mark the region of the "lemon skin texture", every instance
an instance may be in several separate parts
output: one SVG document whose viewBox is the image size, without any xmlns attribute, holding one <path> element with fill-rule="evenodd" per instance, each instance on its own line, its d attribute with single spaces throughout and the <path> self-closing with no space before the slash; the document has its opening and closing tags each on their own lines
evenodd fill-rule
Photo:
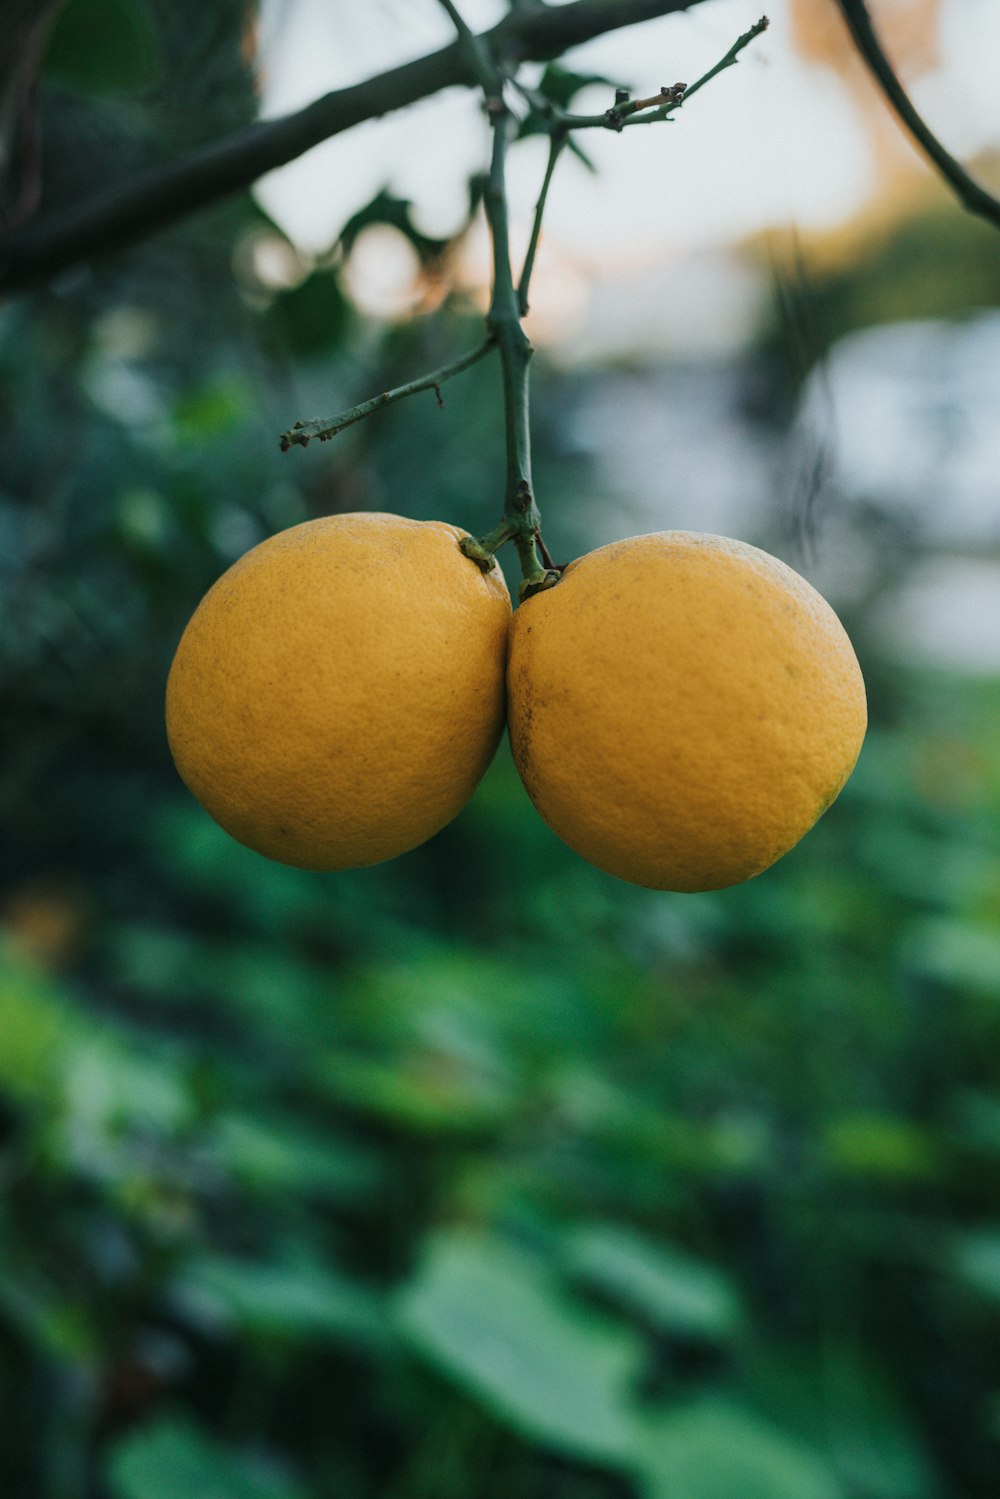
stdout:
<svg viewBox="0 0 1000 1499">
<path fill-rule="evenodd" d="M 525 601 L 513 615 L 508 671 L 508 726 L 515 763 L 534 804 L 548 825 L 584 859 L 621 879 L 657 889 L 691 892 L 723 888 L 758 875 L 799 841 L 839 793 L 856 762 L 868 723 L 864 682 L 851 643 L 831 607 L 805 580 L 776 558 L 741 542 L 712 535 L 675 531 L 636 537 L 600 548 L 570 565 L 557 585 Z"/>
<path fill-rule="evenodd" d="M 499 568 L 485 574 L 458 549 L 463 532 L 452 526 L 375 512 L 324 517 L 291 528 L 258 545 L 227 571 L 205 596 L 183 634 L 170 671 L 166 696 L 167 736 L 178 772 L 201 805 L 235 839 L 271 859 L 310 870 L 340 870 L 379 863 L 419 845 L 450 821 L 468 800 L 494 753 L 503 727 L 505 661 L 511 602 Z"/>
</svg>

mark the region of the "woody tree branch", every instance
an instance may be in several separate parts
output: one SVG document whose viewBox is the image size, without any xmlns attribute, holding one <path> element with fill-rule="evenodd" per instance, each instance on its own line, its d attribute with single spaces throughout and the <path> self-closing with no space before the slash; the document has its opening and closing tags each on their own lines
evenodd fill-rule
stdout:
<svg viewBox="0 0 1000 1499">
<path fill-rule="evenodd" d="M 38 218 L 0 241 L 0 291 L 15 292 L 43 282 L 64 270 L 142 240 L 172 223 L 254 183 L 262 175 L 298 157 L 322 141 L 362 123 L 418 101 L 450 86 L 477 83 L 469 50 L 460 39 L 438 51 L 359 83 L 327 94 L 294 114 L 258 123 L 198 149 L 180 161 L 152 170 L 137 180 L 114 186 L 96 199 Z M 492 55 L 510 62 L 551 60 L 570 48 L 607 32 L 688 8 L 702 0 L 576 0 L 564 6 L 519 6 L 481 37 Z"/>
<path fill-rule="evenodd" d="M 858 51 L 897 117 L 968 210 L 1000 228 L 1000 202 L 972 178 L 936 137 L 913 105 L 894 70 L 877 36 L 865 0 L 835 0 Z"/>
</svg>

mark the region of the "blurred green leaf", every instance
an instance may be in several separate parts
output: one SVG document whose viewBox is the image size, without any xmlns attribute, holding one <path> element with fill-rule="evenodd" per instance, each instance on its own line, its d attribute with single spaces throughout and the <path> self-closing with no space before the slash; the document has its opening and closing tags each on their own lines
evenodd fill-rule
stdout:
<svg viewBox="0 0 1000 1499">
<path fill-rule="evenodd" d="M 1000 1227 L 971 1231 L 957 1239 L 954 1251 L 954 1262 L 958 1273 L 977 1293 L 1000 1303 Z"/>
<path fill-rule="evenodd" d="M 750 1412 L 730 1404 L 706 1399 L 646 1423 L 638 1461 L 640 1486 L 644 1499 L 745 1499 L 843 1499 L 844 1492 L 822 1460 L 809 1449 Z"/>
<path fill-rule="evenodd" d="M 826 1454 L 841 1481 L 866 1499 L 935 1499 L 939 1492 L 933 1464 L 921 1433 L 892 1382 L 891 1376 L 869 1349 L 835 1341 L 823 1343 L 815 1357 L 797 1346 L 787 1350 L 774 1343 L 756 1348 L 744 1368 L 744 1386 L 754 1405 L 794 1436 Z"/>
<path fill-rule="evenodd" d="M 457 1067 L 447 1055 L 430 1050 L 388 1063 L 334 1050 L 318 1059 L 311 1076 L 316 1086 L 350 1109 L 421 1132 L 449 1134 L 492 1129 L 510 1112 L 510 1100 L 507 1091 L 473 1070 Z"/>
<path fill-rule="evenodd" d="M 908 964 L 921 974 L 952 986 L 969 989 L 993 997 L 1000 997 L 1000 928 L 950 918 L 929 918 L 913 924 L 904 951 Z"/>
<path fill-rule="evenodd" d="M 1000 1154 L 1000 1096 L 968 1089 L 960 1091 L 953 1100 L 952 1107 L 957 1127 L 966 1142 L 993 1155 Z"/>
<path fill-rule="evenodd" d="M 384 1324 L 379 1301 L 372 1291 L 347 1277 L 311 1262 L 269 1263 L 207 1254 L 189 1261 L 174 1289 L 183 1301 L 192 1298 L 204 1309 L 214 1309 L 244 1332 L 302 1339 L 329 1338 L 368 1342 L 382 1334 Z"/>
<path fill-rule="evenodd" d="M 100 94 L 137 91 L 148 87 L 156 78 L 160 63 L 158 42 L 149 8 L 139 0 L 71 0 L 60 9 L 50 39 L 45 60 L 45 71 L 48 76 L 88 92 Z"/>
<path fill-rule="evenodd" d="M 119 982 L 141 995 L 180 1006 L 201 1005 L 207 1000 L 244 1019 L 252 1016 L 255 1025 L 272 1028 L 290 1043 L 307 1035 L 313 1044 L 321 1038 L 327 1008 L 323 1002 L 331 983 L 328 972 L 284 948 L 244 939 L 240 942 L 209 942 L 197 932 L 172 930 L 142 923 L 121 923 L 109 939 L 109 965 Z"/>
<path fill-rule="evenodd" d="M 536 90 L 544 97 L 562 108 L 567 108 L 579 92 L 592 85 L 599 85 L 611 91 L 611 96 L 608 100 L 608 108 L 614 103 L 615 81 L 602 74 L 577 72 L 556 61 L 546 65 Z"/>
<path fill-rule="evenodd" d="M 340 242 L 345 254 L 350 254 L 359 236 L 365 229 L 375 225 L 387 225 L 398 230 L 414 248 L 421 262 L 425 264 L 437 258 L 447 246 L 449 240 L 430 237 L 422 233 L 413 222 L 411 201 L 394 196 L 386 189 L 382 189 L 372 200 L 349 219 L 341 231 Z"/>
<path fill-rule="evenodd" d="M 496 1240 L 460 1230 L 438 1233 L 429 1242 L 415 1277 L 399 1296 L 396 1309 L 400 1328 L 415 1350 L 488 1408 L 500 1420 L 547 1447 L 584 1460 L 623 1463 L 632 1446 L 628 1396 L 638 1366 L 639 1346 L 625 1328 L 592 1316 L 559 1293 L 551 1276 L 538 1263 Z"/>
<path fill-rule="evenodd" d="M 306 1499 L 306 1491 L 261 1458 L 222 1445 L 188 1421 L 167 1417 L 131 1433 L 114 1444 L 108 1458 L 109 1483 L 115 1499 Z"/>
<path fill-rule="evenodd" d="M 58 1087 L 68 1058 L 81 1039 L 80 1022 L 47 975 L 33 965 L 9 952 L 0 954 L 0 1034 L 4 1038 L 0 1050 L 0 1087 L 18 1099 L 29 1100 L 51 1097 Z"/>
<path fill-rule="evenodd" d="M 252 390 L 242 376 L 230 376 L 187 388 L 175 403 L 171 414 L 175 435 L 179 442 L 190 445 L 224 436 L 240 426 L 254 410 Z"/>
<path fill-rule="evenodd" d="M 333 269 L 323 268 L 312 273 L 298 286 L 275 295 L 266 313 L 266 324 L 278 335 L 291 354 L 307 359 L 327 353 L 343 342 L 352 324 L 353 310 L 342 289 L 338 273 Z"/>
<path fill-rule="evenodd" d="M 866 1352 L 863 1357 L 845 1347 L 829 1351 L 823 1370 L 826 1424 L 830 1450 L 839 1473 L 852 1488 L 873 1499 L 931 1499 L 940 1492 L 928 1451 L 916 1426 L 890 1384 L 889 1377 Z"/>
<path fill-rule="evenodd" d="M 943 1144 L 926 1129 L 907 1119 L 873 1114 L 851 1114 L 829 1121 L 824 1130 L 824 1152 L 829 1163 L 835 1171 L 854 1176 L 886 1179 L 916 1180 L 939 1175 L 947 1165 Z"/>
<path fill-rule="evenodd" d="M 731 1338 L 740 1326 L 742 1315 L 739 1298 L 730 1280 L 721 1271 L 671 1246 L 652 1241 L 634 1230 L 612 1223 L 593 1223 L 571 1231 L 565 1245 L 566 1266 L 574 1276 L 608 1296 L 661 1331 L 678 1336 L 723 1341 Z"/>
<path fill-rule="evenodd" d="M 382 1176 L 379 1157 L 372 1150 L 331 1134 L 309 1129 L 288 1119 L 270 1115 L 233 1114 L 226 1115 L 218 1121 L 212 1147 L 222 1162 L 246 1187 L 257 1192 L 299 1192 L 338 1200 L 367 1195 L 376 1188 Z"/>
<path fill-rule="evenodd" d="M 130 1049 L 110 1034 L 97 1032 L 80 1044 L 68 1072 L 65 1089 L 75 1128 L 96 1127 L 112 1130 L 131 1125 L 165 1135 L 177 1132 L 191 1120 L 193 1105 L 185 1080 L 176 1063 L 176 1043 L 155 1053 Z"/>
</svg>

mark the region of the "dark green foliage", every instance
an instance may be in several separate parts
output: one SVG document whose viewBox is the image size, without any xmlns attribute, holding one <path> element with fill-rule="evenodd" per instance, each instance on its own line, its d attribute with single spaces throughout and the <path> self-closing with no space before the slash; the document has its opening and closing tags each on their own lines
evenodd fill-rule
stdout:
<svg viewBox="0 0 1000 1499">
<path fill-rule="evenodd" d="M 139 0 L 69 0 L 60 10 L 48 44 L 45 63 L 47 76 L 82 90 L 99 94 L 137 91 L 146 88 L 156 79 L 161 66 L 156 34 L 151 23 L 149 8 Z"/>
<path fill-rule="evenodd" d="M 423 264 L 440 257 L 449 241 L 429 237 L 420 232 L 413 222 L 410 201 L 396 197 L 384 188 L 366 205 L 350 218 L 341 231 L 340 243 L 345 253 L 349 254 L 359 236 L 365 229 L 375 225 L 387 225 L 398 230 L 413 247 Z"/>
<path fill-rule="evenodd" d="M 275 297 L 267 311 L 266 318 L 274 327 L 278 339 L 290 354 L 305 359 L 333 351 L 344 342 L 349 330 L 351 319 L 351 306 L 341 287 L 338 275 L 332 268 L 315 271 L 300 285 Z"/>
</svg>

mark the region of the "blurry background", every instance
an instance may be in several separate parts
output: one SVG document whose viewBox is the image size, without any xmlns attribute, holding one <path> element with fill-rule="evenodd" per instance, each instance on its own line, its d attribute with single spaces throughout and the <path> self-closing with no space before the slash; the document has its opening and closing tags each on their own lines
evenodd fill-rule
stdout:
<svg viewBox="0 0 1000 1499">
<path fill-rule="evenodd" d="M 854 778 L 816 831 L 764 878 L 719 894 L 674 897 L 625 886 L 578 861 L 534 815 L 505 749 L 458 821 L 423 848 L 377 869 L 320 877 L 269 864 L 221 834 L 176 781 L 164 743 L 161 694 L 178 633 L 206 588 L 236 556 L 272 531 L 330 511 L 378 507 L 488 530 L 501 506 L 500 380 L 492 363 L 366 422 L 331 443 L 280 455 L 276 434 L 438 365 L 478 339 L 487 250 L 467 181 L 485 162 L 486 130 L 473 99 L 457 90 L 332 142 L 240 198 L 0 309 L 0 689 L 3 713 L 0 1015 L 0 1474 L 5 1495 L 64 1499 L 995 1499 L 1000 1475 L 1000 497 L 1000 237 L 960 210 L 886 116 L 826 0 L 781 0 L 766 34 L 667 127 L 582 140 L 599 171 L 568 159 L 556 177 L 533 297 L 535 475 L 549 543 L 560 560 L 622 534 L 671 526 L 727 532 L 770 548 L 817 582 L 845 617 L 868 680 L 873 725 Z M 67 0 L 49 44 L 41 106 L 45 206 L 56 207 L 242 125 L 441 45 L 449 34 L 434 3 L 266 0 L 258 17 L 240 0 Z M 983 181 L 1000 188 L 996 6 L 985 0 L 877 0 L 871 7 L 920 108 Z M 563 59 L 565 69 L 647 91 L 703 73 L 757 17 L 741 0 L 706 0 L 687 13 L 611 36 Z M 529 137 L 513 151 L 516 243 L 523 243 L 544 147 Z M 468 19 L 486 26 L 504 6 L 467 0 Z M 581 110 L 610 102 L 603 84 L 577 93 Z"/>
</svg>

